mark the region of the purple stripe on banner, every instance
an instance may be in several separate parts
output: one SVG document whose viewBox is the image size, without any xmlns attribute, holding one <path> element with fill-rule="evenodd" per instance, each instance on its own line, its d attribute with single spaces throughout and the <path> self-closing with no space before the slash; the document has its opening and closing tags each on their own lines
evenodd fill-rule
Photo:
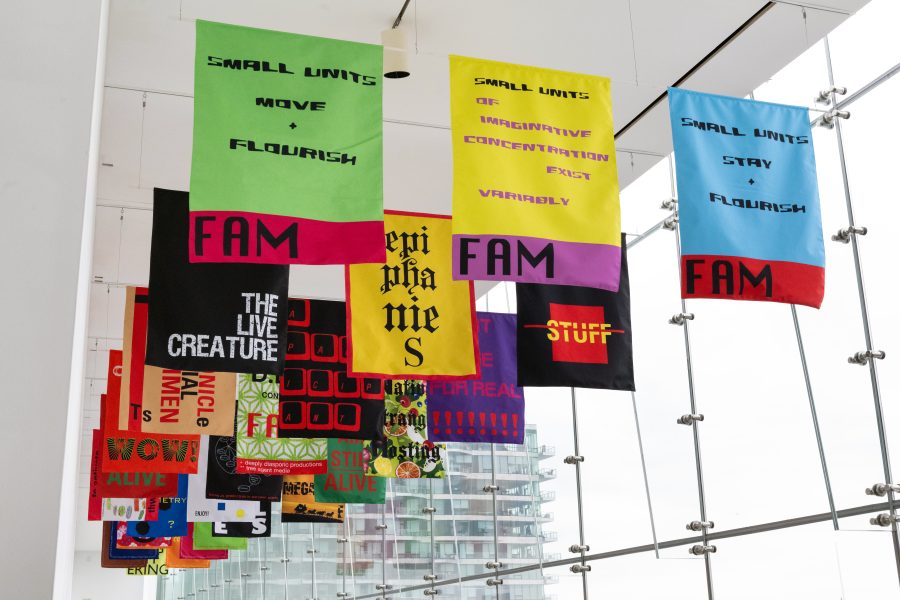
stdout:
<svg viewBox="0 0 900 600">
<path fill-rule="evenodd" d="M 501 443 L 524 444 L 524 392 L 517 384 L 516 345 L 516 315 L 478 312 L 478 334 L 482 368 L 480 379 L 453 381 L 429 381 L 427 390 L 428 432 L 430 441 Z"/>
<path fill-rule="evenodd" d="M 621 246 L 569 242 L 518 236 L 454 234 L 453 239 L 453 279 L 458 280 L 484 280 L 579 286 L 618 291 L 620 271 Z"/>
</svg>

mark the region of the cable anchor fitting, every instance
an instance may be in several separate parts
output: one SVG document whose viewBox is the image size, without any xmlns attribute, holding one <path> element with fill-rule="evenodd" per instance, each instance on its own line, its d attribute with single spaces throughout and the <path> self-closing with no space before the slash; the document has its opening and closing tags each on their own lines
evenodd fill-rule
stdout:
<svg viewBox="0 0 900 600">
<path fill-rule="evenodd" d="M 425 589 L 427 590 L 423 590 L 423 594 L 427 596 L 435 596 L 439 594 L 439 590 L 435 589 Z"/>
<path fill-rule="evenodd" d="M 662 202 L 659 209 L 668 210 L 675 210 L 677 206 L 677 199 L 671 198 Z"/>
<path fill-rule="evenodd" d="M 887 513 L 882 513 L 873 518 L 868 519 L 870 524 L 879 526 L 884 527 L 890 527 L 892 524 L 900 522 L 900 516 L 897 515 L 893 516 Z"/>
<path fill-rule="evenodd" d="M 896 493 L 900 493 L 900 484 L 876 483 L 872 487 L 865 490 L 866 495 L 872 495 L 882 497 L 886 495 L 890 491 Z"/>
<path fill-rule="evenodd" d="M 502 578 L 492 578 L 486 580 L 486 585 L 491 586 L 498 586 L 503 584 L 504 583 Z"/>
<path fill-rule="evenodd" d="M 502 568 L 503 564 L 502 562 L 496 561 L 490 561 L 485 563 L 485 568 L 490 569 L 494 569 L 494 570 Z"/>
<path fill-rule="evenodd" d="M 696 520 L 691 522 L 686 525 L 686 529 L 690 531 L 701 531 L 705 529 L 710 529 L 714 528 L 714 521 L 700 521 Z"/>
<path fill-rule="evenodd" d="M 678 218 L 677 214 L 673 214 L 673 215 L 665 219 L 661 228 L 672 231 L 675 230 L 676 226 L 678 222 Z"/>
<path fill-rule="evenodd" d="M 422 513 L 425 514 L 434 513 L 436 512 L 436 508 L 431 506 L 427 506 L 422 508 Z"/>
<path fill-rule="evenodd" d="M 865 351 L 859 351 L 847 359 L 849 364 L 864 365 L 868 364 L 869 359 L 876 359 L 883 360 L 887 354 L 883 351 L 872 351 L 869 350 Z"/>
<path fill-rule="evenodd" d="M 498 485 L 492 484 L 488 484 L 483 487 L 483 492 L 488 493 L 496 493 L 500 489 Z"/>
<path fill-rule="evenodd" d="M 706 545 L 698 544 L 693 546 L 689 549 L 689 553 L 693 555 L 700 556 L 717 552 L 717 549 L 715 545 Z"/>
<path fill-rule="evenodd" d="M 573 573 L 577 574 L 580 573 L 591 572 L 591 566 L 584 564 L 572 564 L 569 570 Z"/>
<path fill-rule="evenodd" d="M 590 551 L 590 545 L 585 545 L 573 544 L 568 549 L 570 553 L 577 554 Z"/>
<path fill-rule="evenodd" d="M 847 88 L 840 86 L 831 86 L 831 87 L 820 91 L 815 100 L 816 103 L 821 104 L 830 105 L 832 102 L 832 95 L 847 95 Z"/>
<path fill-rule="evenodd" d="M 831 236 L 832 241 L 840 242 L 847 245 L 850 241 L 851 235 L 866 235 L 868 231 L 866 227 L 861 227 L 852 226 L 841 229 L 835 234 Z"/>
<path fill-rule="evenodd" d="M 564 464 L 574 465 L 578 463 L 584 462 L 584 457 L 580 455 L 570 455 L 564 458 Z"/>
<path fill-rule="evenodd" d="M 833 128 L 837 118 L 849 119 L 851 115 L 849 111 L 836 109 L 833 109 L 821 115 L 820 125 L 829 129 Z"/>
<path fill-rule="evenodd" d="M 669 319 L 668 323 L 670 324 L 682 326 L 688 320 L 694 320 L 696 316 L 692 313 L 688 313 L 678 313 L 674 315 Z"/>
<path fill-rule="evenodd" d="M 704 421 L 705 418 L 703 414 L 685 414 L 678 418 L 676 422 L 677 424 L 688 425 L 692 425 L 696 422 Z"/>
</svg>

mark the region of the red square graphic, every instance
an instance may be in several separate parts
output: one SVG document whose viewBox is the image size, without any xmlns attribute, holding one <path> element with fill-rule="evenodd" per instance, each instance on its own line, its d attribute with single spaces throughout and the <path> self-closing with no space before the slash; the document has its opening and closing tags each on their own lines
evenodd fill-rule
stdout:
<svg viewBox="0 0 900 600">
<path fill-rule="evenodd" d="M 287 346 L 285 356 L 286 360 L 306 360 L 310 358 L 309 335 L 307 332 L 295 330 L 289 328 L 287 332 Z"/>
<path fill-rule="evenodd" d="M 306 299 L 292 299 L 289 303 L 288 326 L 308 327 L 310 323 L 310 300 Z"/>
<path fill-rule="evenodd" d="M 281 379 L 280 392 L 281 396 L 289 396 L 306 395 L 307 387 L 306 385 L 307 381 L 306 369 L 300 368 L 285 368 L 284 372 Z"/>
<path fill-rule="evenodd" d="M 318 334 L 312 334 L 312 349 L 311 360 L 317 362 L 338 362 L 339 347 L 338 336 L 331 334 Z"/>
<path fill-rule="evenodd" d="M 333 395 L 332 386 L 333 388 L 332 372 L 328 370 L 310 369 L 308 372 L 308 395 L 315 397 L 329 397 Z"/>
<path fill-rule="evenodd" d="M 623 331 L 612 329 L 612 325 L 605 322 L 605 312 L 603 306 L 589 306 L 569 305 L 550 303 L 550 319 L 547 324 L 548 328 L 548 337 L 551 341 L 553 362 L 564 362 L 602 364 L 608 364 L 607 337 L 613 333 L 623 333 Z"/>
</svg>

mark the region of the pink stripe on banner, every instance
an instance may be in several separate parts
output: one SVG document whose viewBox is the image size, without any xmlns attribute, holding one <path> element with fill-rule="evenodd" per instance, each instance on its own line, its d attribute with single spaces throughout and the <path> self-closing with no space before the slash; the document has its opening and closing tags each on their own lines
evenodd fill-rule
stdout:
<svg viewBox="0 0 900 600">
<path fill-rule="evenodd" d="M 580 286 L 618 291 L 620 274 L 621 248 L 615 245 L 568 242 L 529 237 L 493 235 L 476 235 L 454 234 L 453 239 L 453 279 L 474 280 L 509 281 L 532 283 Z"/>
<path fill-rule="evenodd" d="M 189 247 L 189 260 L 193 263 L 321 264 L 385 263 L 386 259 L 383 221 L 333 222 L 257 213 L 232 211 L 191 211 L 190 216 Z"/>
</svg>

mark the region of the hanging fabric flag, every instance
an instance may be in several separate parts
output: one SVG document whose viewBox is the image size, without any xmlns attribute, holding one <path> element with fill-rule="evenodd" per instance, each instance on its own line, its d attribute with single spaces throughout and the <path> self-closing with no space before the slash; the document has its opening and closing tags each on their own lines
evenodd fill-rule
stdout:
<svg viewBox="0 0 900 600">
<path fill-rule="evenodd" d="M 247 538 L 235 537 L 213 537 L 212 532 L 212 522 L 196 522 L 192 524 L 192 545 L 194 549 L 215 550 L 246 550 L 247 546 Z"/>
<path fill-rule="evenodd" d="M 215 262 L 337 264 L 383 261 L 382 46 L 241 27 L 198 20 L 196 24 L 196 47 L 191 195 L 191 262 Z"/>
<path fill-rule="evenodd" d="M 136 522 L 130 520 L 127 524 L 127 534 L 133 537 L 170 537 L 186 535 L 188 531 L 187 520 L 187 502 L 188 484 L 187 475 L 179 475 L 178 495 L 174 497 L 161 499 L 158 511 L 158 519 L 154 521 L 142 521 Z"/>
<path fill-rule="evenodd" d="M 103 522 L 100 555 L 102 568 L 138 568 L 145 567 L 148 561 L 158 557 L 158 551 L 154 549 L 143 548 L 139 549 L 117 547 L 117 528 L 115 522 Z"/>
<path fill-rule="evenodd" d="M 814 152 L 807 108 L 726 97 L 670 88 L 668 96 L 676 163 L 681 254 L 682 297 L 770 301 L 805 305 L 818 308 L 823 300 L 825 257 Z"/>
<path fill-rule="evenodd" d="M 443 456 L 447 448 L 442 444 L 434 444 L 428 437 L 425 382 L 419 381 L 389 381 L 385 382 L 385 402 L 384 439 L 376 439 L 368 442 L 363 451 L 365 471 L 367 475 L 392 478 L 444 478 Z"/>
<path fill-rule="evenodd" d="M 124 431 L 141 432 L 142 393 L 147 331 L 148 288 L 130 286 L 126 288 L 123 350 L 117 358 L 111 352 L 107 395 L 117 399 L 117 409 L 108 412 L 118 414 L 118 429 Z M 113 362 L 114 358 L 119 361 L 117 371 Z"/>
<path fill-rule="evenodd" d="M 193 544 L 193 523 L 189 523 L 188 531 L 188 535 L 182 536 L 180 540 L 179 551 L 180 558 L 191 559 L 223 560 L 228 559 L 229 555 L 228 550 L 222 549 L 211 550 L 207 549 L 195 548 Z"/>
<path fill-rule="evenodd" d="M 235 437 L 210 436 L 209 444 L 206 485 L 206 497 L 214 499 L 261 500 L 279 501 L 281 493 L 282 479 L 280 475 L 241 474 L 236 471 L 237 455 Z"/>
<path fill-rule="evenodd" d="M 108 498 L 126 498 L 131 499 L 171 497 L 177 495 L 177 488 L 178 478 L 176 474 L 168 473 L 136 472 L 112 472 L 106 473 L 101 470 L 102 458 L 102 445 L 103 437 L 101 431 L 94 429 L 92 439 L 91 468 L 89 482 L 89 506 L 95 505 L 99 511 L 101 499 Z"/>
<path fill-rule="evenodd" d="M 288 289 L 288 265 L 191 264 L 188 260 L 188 193 L 155 188 L 150 267 L 150 292 L 147 327 L 146 364 L 175 370 L 280 374 L 283 368 Z"/>
<path fill-rule="evenodd" d="M 348 372 L 357 376 L 406 376 L 418 379 L 471 379 L 479 375 L 473 289 L 472 282 L 452 281 L 450 258 L 450 220 L 444 216 L 386 211 L 384 240 L 387 256 L 386 264 L 349 265 L 346 269 L 348 307 L 347 318 L 350 341 Z"/>
<path fill-rule="evenodd" d="M 301 299 L 289 299 L 289 305 L 285 369 L 280 381 L 280 396 L 278 434 L 281 438 L 301 437 L 371 439 L 381 431 L 384 413 L 384 400 L 382 380 L 375 378 L 364 379 L 347 375 L 346 306 L 344 302 Z"/>
<path fill-rule="evenodd" d="M 160 549 L 157 558 L 147 560 L 146 566 L 140 567 L 132 567 L 127 569 L 127 575 L 144 576 L 149 576 L 168 575 L 168 568 L 165 563 L 165 549 Z"/>
<path fill-rule="evenodd" d="M 234 413 L 235 373 L 202 372 L 165 369 L 145 364 L 146 333 L 149 292 L 147 288 L 127 287 L 126 292 L 126 307 L 124 351 L 115 356 L 111 351 L 109 381 L 124 379 L 127 383 L 123 388 L 118 380 L 113 388 L 108 385 L 108 394 L 119 393 L 119 429 L 157 433 L 223 435 L 233 435 Z M 112 368 L 114 359 L 119 361 L 119 377 L 115 377 Z"/>
<path fill-rule="evenodd" d="M 617 291 L 620 251 L 620 211 L 609 79 L 605 78 L 450 55 L 451 119 L 453 146 L 453 265 L 455 278 L 585 286 Z"/>
<path fill-rule="evenodd" d="M 115 540 L 115 546 L 120 549 L 140 549 L 147 550 L 157 548 L 171 547 L 172 537 L 133 536 L 128 533 L 128 523 L 123 521 L 118 522 L 114 522 L 116 539 Z"/>
<path fill-rule="evenodd" d="M 626 255 L 623 251 L 621 265 L 621 284 L 618 292 L 571 286 L 546 286 L 530 284 L 516 284 L 518 322 L 517 331 L 518 383 L 523 386 L 550 387 L 560 386 L 634 391 L 629 281 Z"/>
<path fill-rule="evenodd" d="M 254 521 L 254 515 L 259 511 L 260 503 L 255 501 L 212 499 L 206 497 L 206 489 L 209 454 L 209 436 L 201 436 L 198 467 L 196 475 L 188 475 L 188 487 L 187 518 L 188 522 L 237 521 Z"/>
<path fill-rule="evenodd" d="M 334 502 L 368 504 L 384 504 L 386 483 L 384 478 L 366 475 L 363 442 L 358 440 L 328 439 L 328 473 L 315 475 L 315 500 L 319 502 Z M 383 426 L 384 419 L 380 422 Z"/>
<path fill-rule="evenodd" d="M 326 453 L 326 440 L 322 438 L 278 438 L 279 384 L 276 376 L 241 374 L 238 376 L 237 423 L 236 430 L 237 452 L 236 472 L 266 475 L 310 474 L 325 472 L 327 468 Z"/>
<path fill-rule="evenodd" d="M 102 452 L 101 473 L 121 472 L 126 473 L 196 473 L 200 436 L 184 435 L 168 435 L 127 431 L 104 431 L 101 442 Z M 107 402 L 110 408 L 116 404 L 114 399 L 101 398 L 101 402 Z"/>
<path fill-rule="evenodd" d="M 181 537 L 172 538 L 172 543 L 165 555 L 166 564 L 167 568 L 176 568 L 180 569 L 191 568 L 210 568 L 211 561 L 207 559 L 182 558 Z"/>
<path fill-rule="evenodd" d="M 429 435 L 432 441 L 455 442 L 509 443 L 524 444 L 524 392 L 517 384 L 516 353 L 516 315 L 480 312 L 478 316 L 478 339 L 481 362 L 481 378 L 468 381 L 429 381 L 428 392 Z"/>
<path fill-rule="evenodd" d="M 214 522 L 211 528 L 211 532 L 213 539 L 231 538 L 271 537 L 271 502 L 261 502 L 260 511 L 256 514 L 253 522 Z M 281 478 L 279 477 L 279 486 L 281 483 Z M 282 491 L 279 487 L 279 496 Z"/>
<path fill-rule="evenodd" d="M 285 523 L 291 522 L 300 523 L 343 523 L 344 519 L 345 505 L 341 503 L 325 503 L 317 501 L 315 497 L 315 476 L 311 475 L 285 475 L 282 496 L 282 505 L 281 520 Z"/>
</svg>

